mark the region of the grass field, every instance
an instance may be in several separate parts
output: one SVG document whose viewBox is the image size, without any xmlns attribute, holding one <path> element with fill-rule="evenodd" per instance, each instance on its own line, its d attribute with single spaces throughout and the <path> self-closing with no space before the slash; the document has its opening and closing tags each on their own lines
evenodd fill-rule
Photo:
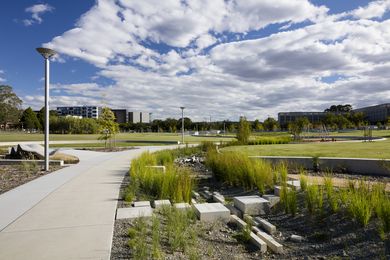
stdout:
<svg viewBox="0 0 390 260">
<path fill-rule="evenodd" d="M 116 140 L 121 141 L 119 140 L 148 141 L 181 141 L 181 135 L 177 133 L 173 134 L 169 133 L 120 133 L 116 135 Z M 20 133 L 0 132 L 0 142 L 6 142 L 29 141 L 41 141 L 45 138 L 43 134 L 32 134 Z M 50 134 L 50 140 L 57 141 L 61 141 L 66 140 L 66 141 L 89 140 L 97 140 L 100 135 L 96 134 L 92 135 L 84 134 L 86 135 L 54 134 Z M 230 138 L 209 137 L 205 137 L 185 136 L 185 142 L 193 143 L 197 143 L 205 140 L 212 141 L 229 141 Z"/>
<path fill-rule="evenodd" d="M 312 157 L 316 156 L 329 157 L 341 157 L 364 158 L 369 158 L 390 159 L 390 140 L 384 140 L 386 141 L 366 142 L 328 142 L 324 143 L 320 142 L 312 143 L 286 144 L 265 145 L 249 146 L 233 146 L 224 148 L 223 151 L 238 151 L 243 152 L 249 155 L 268 156 L 307 156 Z"/>
</svg>

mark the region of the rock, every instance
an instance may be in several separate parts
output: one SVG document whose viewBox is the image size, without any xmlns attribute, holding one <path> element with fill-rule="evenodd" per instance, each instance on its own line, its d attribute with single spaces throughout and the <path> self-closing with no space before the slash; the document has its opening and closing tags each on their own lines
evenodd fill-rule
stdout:
<svg viewBox="0 0 390 260">
<path fill-rule="evenodd" d="M 301 242 L 305 239 L 301 236 L 297 235 L 292 234 L 294 235 L 291 235 L 290 240 L 294 242 Z"/>
<path fill-rule="evenodd" d="M 233 197 L 234 202 L 234 206 L 241 210 L 244 214 L 253 215 L 259 215 L 268 213 L 270 209 L 270 202 L 267 200 L 258 196 L 242 196 L 238 197 Z"/>
<path fill-rule="evenodd" d="M 221 220 L 225 222 L 228 222 L 230 218 L 230 213 L 229 209 L 225 207 L 222 203 L 204 203 L 202 204 L 194 204 L 193 206 L 197 215 L 201 221 L 213 222 L 217 220 Z"/>
</svg>

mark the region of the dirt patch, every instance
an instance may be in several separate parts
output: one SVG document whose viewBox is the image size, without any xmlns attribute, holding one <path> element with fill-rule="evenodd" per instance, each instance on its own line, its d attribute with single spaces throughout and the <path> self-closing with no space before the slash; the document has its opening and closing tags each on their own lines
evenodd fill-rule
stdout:
<svg viewBox="0 0 390 260">
<path fill-rule="evenodd" d="M 44 175 L 48 174 L 61 168 L 60 166 L 51 166 L 49 172 L 43 171 L 41 166 L 39 166 L 33 163 L 23 163 L 19 165 L 0 165 L 0 194 L 4 193 L 10 190 L 19 186 L 35 179 Z"/>
</svg>

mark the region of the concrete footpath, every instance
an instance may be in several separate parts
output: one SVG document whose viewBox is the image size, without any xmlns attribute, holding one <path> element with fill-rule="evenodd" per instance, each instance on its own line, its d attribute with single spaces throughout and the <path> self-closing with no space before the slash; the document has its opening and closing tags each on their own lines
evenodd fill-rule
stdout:
<svg viewBox="0 0 390 260">
<path fill-rule="evenodd" d="M 154 151 L 173 147 L 171 146 L 158 147 L 141 147 L 137 149 L 113 153 L 106 153 L 71 150 L 62 150 L 67 153 L 80 157 L 80 163 L 60 170 L 37 179 L 10 191 L 0 195 L 0 259 L 109 259 L 110 255 L 115 213 L 120 187 L 123 177 L 128 171 L 130 164 L 130 160 L 147 150 Z"/>
</svg>

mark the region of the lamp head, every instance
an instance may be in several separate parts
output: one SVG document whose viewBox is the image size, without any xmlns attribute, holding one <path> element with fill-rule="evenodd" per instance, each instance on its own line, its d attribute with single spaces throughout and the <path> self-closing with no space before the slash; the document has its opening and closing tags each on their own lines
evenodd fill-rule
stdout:
<svg viewBox="0 0 390 260">
<path fill-rule="evenodd" d="M 36 50 L 46 59 L 48 59 L 57 53 L 53 50 L 48 48 L 39 47 L 41 48 L 36 48 Z"/>
<path fill-rule="evenodd" d="M 179 108 L 183 110 L 186 108 L 182 106 L 182 107 Z"/>
</svg>

